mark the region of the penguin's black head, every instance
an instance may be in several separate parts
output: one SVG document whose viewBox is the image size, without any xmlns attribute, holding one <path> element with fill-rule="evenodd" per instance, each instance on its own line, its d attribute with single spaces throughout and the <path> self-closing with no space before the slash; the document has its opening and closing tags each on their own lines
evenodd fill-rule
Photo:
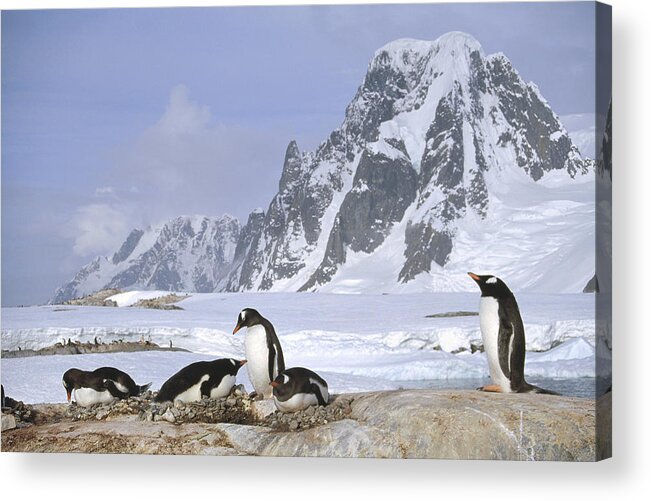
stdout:
<svg viewBox="0 0 651 501">
<path fill-rule="evenodd" d="M 294 390 L 294 385 L 291 376 L 285 373 L 280 373 L 270 384 L 273 388 L 273 395 L 282 400 L 286 400 L 287 398 L 291 397 Z"/>
<path fill-rule="evenodd" d="M 229 359 L 227 365 L 228 369 L 228 373 L 231 375 L 235 376 L 243 365 L 247 363 L 247 360 L 243 359 L 244 360 L 231 359 L 233 358 Z"/>
<path fill-rule="evenodd" d="M 73 368 L 66 371 L 63 376 L 62 382 L 67 394 L 67 401 L 70 402 L 71 400 L 71 394 L 74 388 L 79 387 L 79 379 L 82 374 L 81 370 Z"/>
<path fill-rule="evenodd" d="M 261 323 L 263 317 L 259 313 L 257 310 L 250 308 L 245 308 L 239 313 L 237 324 L 233 331 L 233 335 L 242 328 L 245 327 L 251 327 Z"/>
<path fill-rule="evenodd" d="M 508 297 L 513 295 L 511 291 L 501 279 L 492 275 L 479 275 L 469 272 L 468 274 L 477 284 L 481 290 L 482 296 L 495 297 L 495 298 Z"/>
</svg>

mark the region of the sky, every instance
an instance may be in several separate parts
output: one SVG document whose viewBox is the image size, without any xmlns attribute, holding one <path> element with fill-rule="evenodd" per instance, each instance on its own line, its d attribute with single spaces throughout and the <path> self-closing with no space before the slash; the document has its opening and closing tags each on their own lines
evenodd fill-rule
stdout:
<svg viewBox="0 0 651 501">
<path fill-rule="evenodd" d="M 503 51 L 526 81 L 534 81 L 557 114 L 594 113 L 594 8 L 591 2 L 549 3 L 444 4 L 6 11 L 2 11 L 2 202 L 2 305 L 43 304 L 82 266 L 98 255 L 111 255 L 134 227 L 142 228 L 182 214 L 235 215 L 244 223 L 252 208 L 266 208 L 277 189 L 287 144 L 295 139 L 302 150 L 314 150 L 343 120 L 345 109 L 362 81 L 369 61 L 378 48 L 397 37 L 433 40 L 451 30 L 470 32 L 481 44 L 486 54 Z"/>
</svg>

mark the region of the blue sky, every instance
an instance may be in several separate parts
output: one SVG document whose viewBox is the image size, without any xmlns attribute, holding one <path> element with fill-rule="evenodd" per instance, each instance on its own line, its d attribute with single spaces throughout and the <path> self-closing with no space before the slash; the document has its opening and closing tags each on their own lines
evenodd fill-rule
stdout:
<svg viewBox="0 0 651 501">
<path fill-rule="evenodd" d="M 244 221 L 251 208 L 266 208 L 278 185 L 285 147 L 294 138 L 302 149 L 313 150 L 343 119 L 345 108 L 360 84 L 371 56 L 380 46 L 396 38 L 434 39 L 451 30 L 466 31 L 479 40 L 486 53 L 505 52 L 526 81 L 535 81 L 558 115 L 593 112 L 594 8 L 592 3 L 498 4 L 459 4 L 344 6 L 7 11 L 2 12 L 2 305 L 41 303 L 96 254 L 111 254 L 130 230 L 177 215 L 194 213 L 214 215 L 230 212 Z"/>
</svg>

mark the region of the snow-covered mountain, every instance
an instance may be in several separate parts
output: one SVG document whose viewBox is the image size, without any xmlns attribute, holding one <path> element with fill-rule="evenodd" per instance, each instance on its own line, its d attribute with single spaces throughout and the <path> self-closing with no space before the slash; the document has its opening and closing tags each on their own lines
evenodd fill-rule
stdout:
<svg viewBox="0 0 651 501">
<path fill-rule="evenodd" d="M 72 280 L 57 290 L 51 302 L 59 303 L 75 297 L 79 297 L 104 288 L 135 289 L 151 289 L 183 291 L 211 292 L 230 270 L 241 229 L 239 221 L 230 215 L 220 217 L 186 216 L 177 217 L 159 227 L 153 227 L 146 230 L 134 229 L 113 257 L 98 257 L 80 270 Z"/>
<path fill-rule="evenodd" d="M 186 247 L 165 247 L 127 266 L 124 259 L 105 265 L 101 257 L 80 271 L 74 281 L 59 290 L 62 298 L 72 290 L 90 290 L 95 276 L 111 277 L 107 284 L 126 287 L 184 288 L 188 290 L 275 291 L 384 292 L 435 290 L 463 290 L 473 287 L 464 272 L 490 271 L 500 275 L 515 289 L 554 292 L 581 291 L 594 273 L 594 162 L 582 158 L 563 125 L 533 83 L 525 83 L 504 54 L 485 55 L 478 41 L 466 33 L 451 32 L 434 41 L 396 40 L 379 49 L 370 62 L 363 82 L 347 108 L 344 121 L 314 152 L 302 152 L 294 141 L 288 144 L 278 191 L 266 211 L 254 210 L 241 230 L 233 220 L 224 238 L 232 244 L 232 261 L 204 259 L 199 266 L 201 279 L 195 280 L 196 260 L 187 258 Z M 118 254 L 133 256 L 143 237 L 132 233 Z M 160 281 L 150 279 L 161 265 Z"/>
<path fill-rule="evenodd" d="M 315 152 L 301 152 L 294 141 L 288 147 L 278 194 L 273 198 L 259 231 L 229 279 L 226 290 L 318 290 L 341 291 L 425 289 L 452 290 L 467 288 L 458 275 L 459 269 L 488 269 L 515 280 L 516 286 L 560 291 L 581 289 L 594 273 L 594 258 L 585 239 L 595 232 L 590 226 L 591 200 L 577 185 L 593 181 L 592 162 L 583 159 L 561 123 L 533 83 L 525 83 L 503 53 L 485 56 L 479 43 L 469 35 L 453 31 L 435 41 L 397 40 L 379 49 L 370 62 L 366 77 L 347 109 L 344 122 Z M 567 259 L 571 255 L 579 262 L 575 268 Z"/>
</svg>

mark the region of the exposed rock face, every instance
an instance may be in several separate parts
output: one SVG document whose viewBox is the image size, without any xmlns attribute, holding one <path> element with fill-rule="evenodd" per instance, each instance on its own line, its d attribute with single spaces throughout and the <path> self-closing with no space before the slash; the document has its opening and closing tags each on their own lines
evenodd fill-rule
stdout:
<svg viewBox="0 0 651 501">
<path fill-rule="evenodd" d="M 403 390 L 351 395 L 351 418 L 295 432 L 278 432 L 264 426 L 247 425 L 190 423 L 177 426 L 163 421 L 145 422 L 130 420 L 75 422 L 61 422 L 13 430 L 2 435 L 2 451 L 93 452 L 107 453 L 184 454 L 349 457 L 481 459 L 591 461 L 596 460 L 595 403 L 591 400 L 528 394 L 501 395 L 467 391 Z M 609 448 L 610 444 L 600 444 L 600 448 Z"/>
</svg>

